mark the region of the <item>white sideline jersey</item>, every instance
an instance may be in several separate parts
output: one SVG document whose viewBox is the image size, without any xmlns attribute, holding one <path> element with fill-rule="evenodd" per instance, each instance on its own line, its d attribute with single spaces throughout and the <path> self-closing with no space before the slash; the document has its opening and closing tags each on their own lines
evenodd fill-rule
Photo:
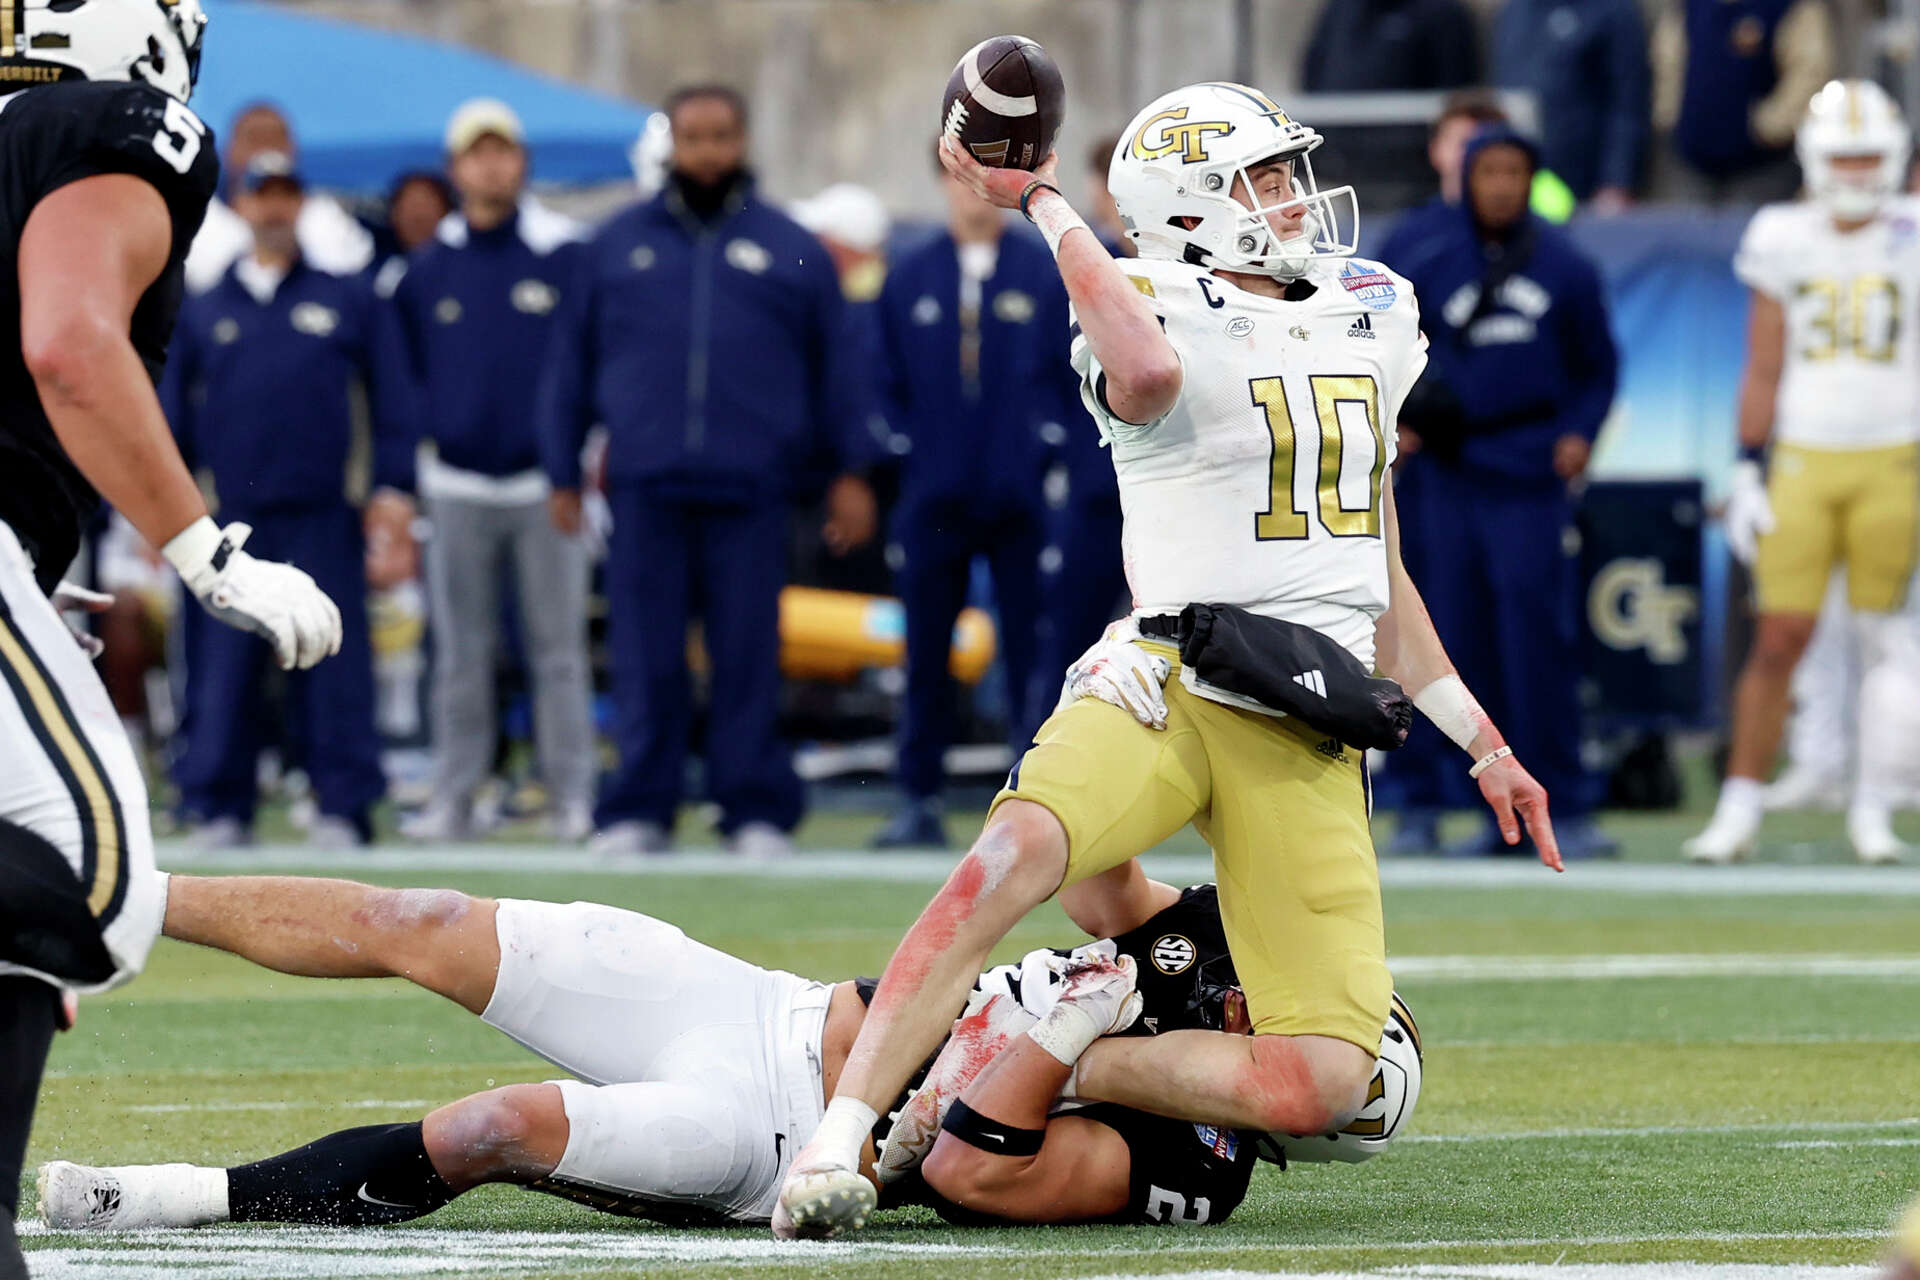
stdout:
<svg viewBox="0 0 1920 1280">
<path fill-rule="evenodd" d="M 1838 231 L 1826 211 L 1812 202 L 1779 203 L 1762 208 L 1747 227 L 1734 262 L 1736 274 L 1748 287 L 1782 304 L 1786 319 L 1785 358 L 1775 409 L 1773 439 L 1805 447 L 1838 450 L 1888 447 L 1920 439 L 1920 199 L 1896 196 L 1870 224 L 1851 234 Z"/>
<path fill-rule="evenodd" d="M 1311 296 L 1289 302 L 1247 292 L 1197 266 L 1135 258 L 1119 264 L 1154 309 L 1184 366 L 1182 395 L 1166 416 L 1142 426 L 1112 416 L 1103 403 L 1103 371 L 1076 323 L 1071 360 L 1082 377 L 1082 398 L 1111 448 L 1124 515 L 1123 554 L 1136 617 L 1178 614 L 1190 603 L 1223 603 L 1310 627 L 1342 644 L 1371 670 L 1375 620 L 1389 605 L 1381 493 L 1394 457 L 1396 415 L 1427 361 L 1412 286 L 1382 265 L 1361 259 L 1316 260 L 1303 278 L 1315 288 Z"/>
</svg>

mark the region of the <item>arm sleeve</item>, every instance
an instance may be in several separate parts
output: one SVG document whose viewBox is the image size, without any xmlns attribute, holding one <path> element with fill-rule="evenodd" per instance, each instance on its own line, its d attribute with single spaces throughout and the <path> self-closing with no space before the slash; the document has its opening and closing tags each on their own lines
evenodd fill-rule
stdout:
<svg viewBox="0 0 1920 1280">
<path fill-rule="evenodd" d="M 415 454 L 418 437 L 419 395 L 397 311 L 390 301 L 379 297 L 370 282 L 362 294 L 367 316 L 366 376 L 368 380 L 374 442 L 373 481 L 376 486 L 412 493 L 415 487 Z"/>
<path fill-rule="evenodd" d="M 1765 208 L 1755 215 L 1746 228 L 1733 260 L 1734 273 L 1739 280 L 1753 290 L 1776 300 L 1783 301 L 1789 289 L 1793 255 L 1782 251 L 1778 210 Z"/>
<path fill-rule="evenodd" d="M 161 405 L 183 460 L 191 471 L 197 467 L 197 451 L 195 407 L 198 396 L 198 351 L 194 327 L 184 315 L 176 326 L 158 391 Z"/>
<path fill-rule="evenodd" d="M 592 393 L 596 353 L 593 265 L 596 243 L 571 251 L 569 281 L 553 326 L 536 401 L 536 426 L 542 466 L 555 489 L 578 489 L 582 482 L 581 451 L 593 416 Z"/>
<path fill-rule="evenodd" d="M 1611 332 L 1603 286 L 1596 270 L 1582 259 L 1578 262 L 1573 286 L 1560 304 L 1566 306 L 1566 323 L 1561 326 L 1560 339 L 1566 366 L 1572 376 L 1568 400 L 1554 421 L 1554 439 L 1573 433 L 1595 441 L 1611 407 L 1618 384 L 1618 354 Z"/>
<path fill-rule="evenodd" d="M 819 264 L 811 281 L 814 301 L 812 415 L 817 440 L 825 453 L 835 459 L 841 472 L 866 471 L 878 463 L 884 450 L 874 424 L 872 372 L 862 357 L 862 347 L 839 282 L 823 249 L 813 260 Z"/>
<path fill-rule="evenodd" d="M 1632 190 L 1639 184 L 1648 137 L 1651 87 L 1645 27 L 1636 0 L 1625 0 L 1617 6 L 1609 34 L 1607 83 L 1612 97 L 1606 115 L 1597 175 L 1597 185 Z"/>
</svg>

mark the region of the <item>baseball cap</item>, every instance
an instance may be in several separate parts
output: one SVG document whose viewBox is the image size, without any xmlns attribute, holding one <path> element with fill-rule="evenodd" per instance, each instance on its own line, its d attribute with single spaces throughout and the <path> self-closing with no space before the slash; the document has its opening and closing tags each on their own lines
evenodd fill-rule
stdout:
<svg viewBox="0 0 1920 1280">
<path fill-rule="evenodd" d="M 248 193 L 256 193 L 269 183 L 276 181 L 289 183 L 297 189 L 304 190 L 305 183 L 292 158 L 286 153 L 279 151 L 264 151 L 256 154 L 249 160 L 242 174 L 242 189 Z"/>
<path fill-rule="evenodd" d="M 492 98 L 475 98 L 462 103 L 449 118 L 445 134 L 445 147 L 449 155 L 461 155 L 482 137 L 490 134 L 498 136 L 516 145 L 524 146 L 525 138 L 522 122 L 512 108 L 502 101 Z"/>
<path fill-rule="evenodd" d="M 873 192 L 856 184 L 840 183 L 828 187 L 813 197 L 796 203 L 790 212 L 801 226 L 818 236 L 832 239 L 855 251 L 874 252 L 884 245 L 891 226 L 884 203 Z"/>
</svg>

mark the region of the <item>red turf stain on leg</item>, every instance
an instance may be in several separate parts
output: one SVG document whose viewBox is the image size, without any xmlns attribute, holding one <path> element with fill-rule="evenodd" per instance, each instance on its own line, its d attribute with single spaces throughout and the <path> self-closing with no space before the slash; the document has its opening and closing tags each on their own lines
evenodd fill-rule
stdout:
<svg viewBox="0 0 1920 1280">
<path fill-rule="evenodd" d="M 951 945 L 958 930 L 975 909 L 985 882 L 985 869 L 978 858 L 970 853 L 959 865 L 910 930 L 884 971 L 879 991 L 892 999 L 908 999 L 917 994 L 935 959 Z"/>
</svg>

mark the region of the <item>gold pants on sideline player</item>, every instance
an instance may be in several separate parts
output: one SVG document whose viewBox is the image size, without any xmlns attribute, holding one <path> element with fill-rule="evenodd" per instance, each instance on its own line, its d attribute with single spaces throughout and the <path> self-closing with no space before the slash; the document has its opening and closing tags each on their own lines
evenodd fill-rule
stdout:
<svg viewBox="0 0 1920 1280">
<path fill-rule="evenodd" d="M 1920 443 L 1856 450 L 1820 449 L 1782 443 L 1774 449 L 1767 491 L 1776 522 L 1772 532 L 1761 537 L 1753 575 L 1760 612 L 1817 615 L 1834 567 L 1845 564 L 1849 603 L 1856 611 L 1891 613 L 1903 607 L 1920 548 Z"/>
</svg>

